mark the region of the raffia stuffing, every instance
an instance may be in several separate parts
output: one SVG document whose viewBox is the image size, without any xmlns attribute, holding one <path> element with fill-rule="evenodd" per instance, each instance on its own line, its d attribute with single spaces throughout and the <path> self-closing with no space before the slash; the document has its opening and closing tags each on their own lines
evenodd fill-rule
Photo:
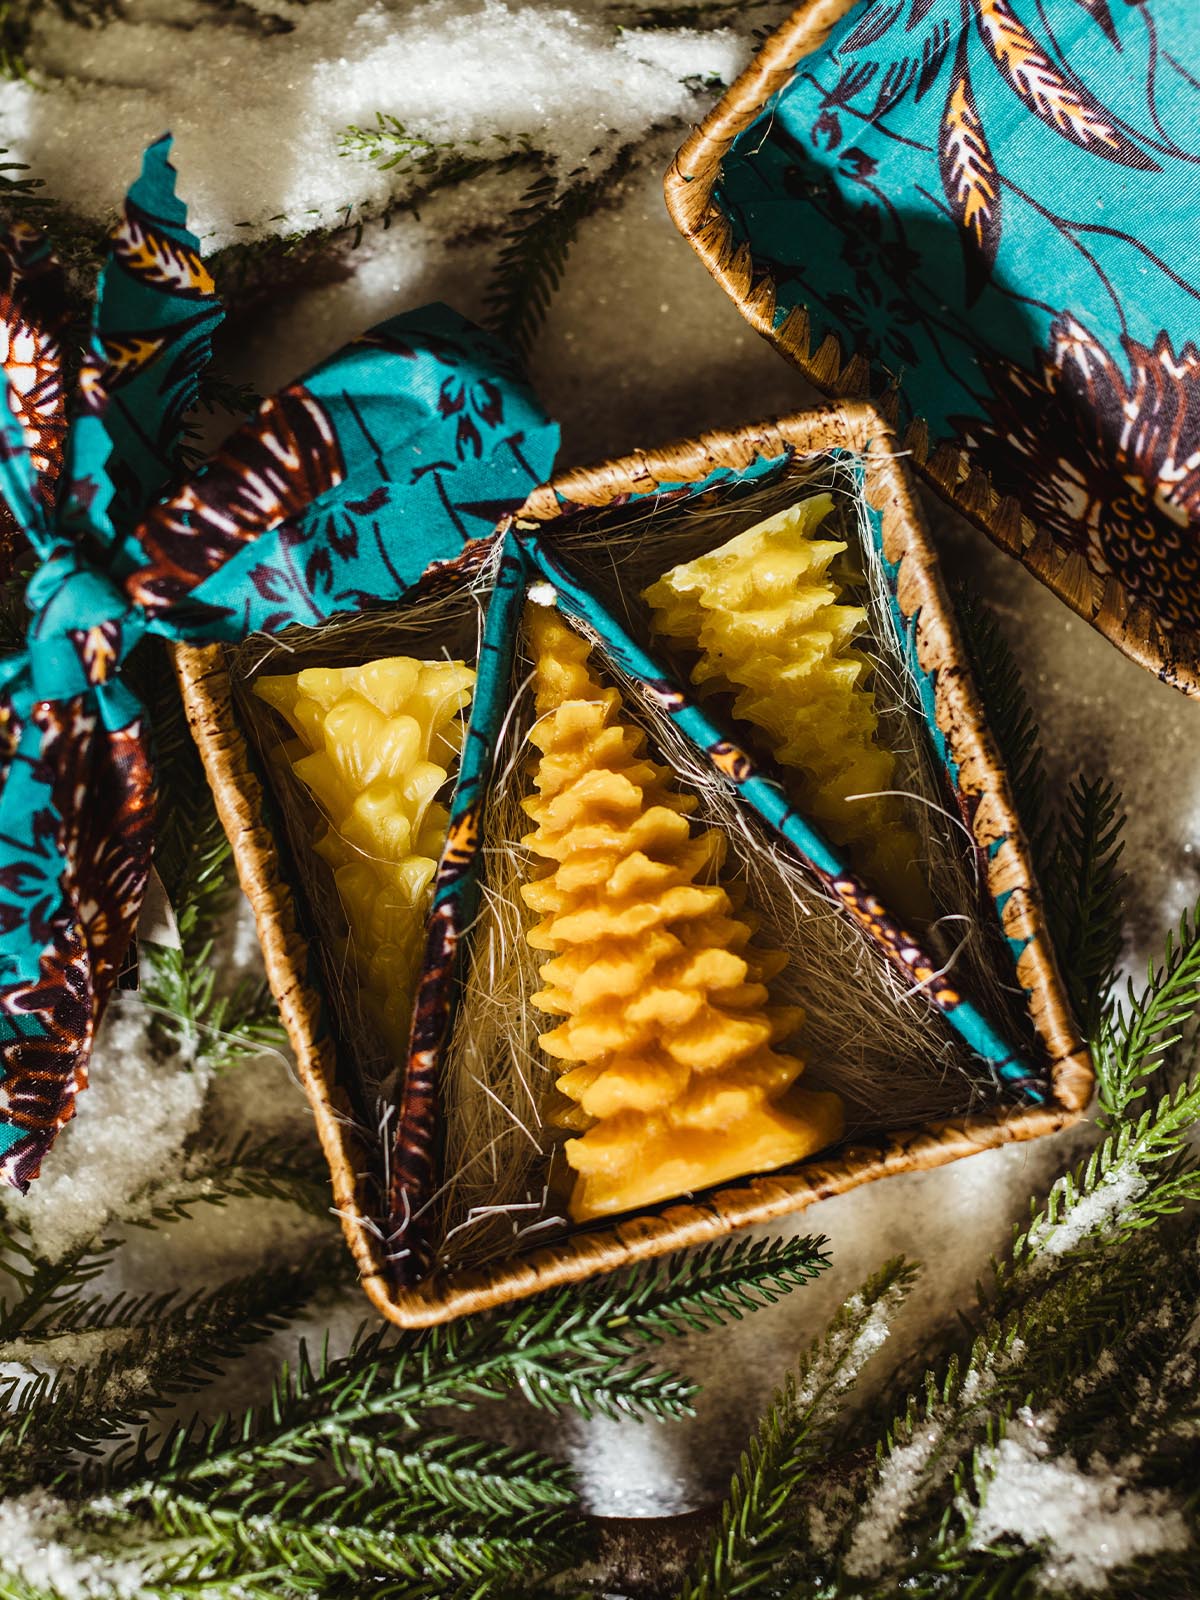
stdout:
<svg viewBox="0 0 1200 1600">
<path fill-rule="evenodd" d="M 427 1206 L 435 1215 L 440 1265 L 485 1265 L 567 1230 L 572 1176 L 564 1153 L 567 1101 L 554 1084 L 563 1066 L 537 1042 L 547 1020 L 533 999 L 543 986 L 527 935 L 535 919 L 520 895 L 532 874 L 525 800 L 538 757 L 532 645 L 524 635 L 518 640 L 512 707 L 497 749 L 483 821 L 481 907 L 471 930 L 459 1008 L 443 1064 L 443 1182 Z M 735 914 L 757 927 L 756 944 L 786 952 L 786 964 L 770 980 L 772 1006 L 804 1012 L 805 1088 L 839 1096 L 849 1137 L 865 1137 L 983 1108 L 1000 1094 L 952 1030 L 831 904 L 806 868 L 735 801 L 708 764 L 655 705 L 611 668 L 597 640 L 590 660 L 603 693 L 620 694 L 627 722 L 643 736 L 648 759 L 671 773 L 674 788 L 689 799 L 692 829 L 720 836 Z M 980 917 L 979 859 L 965 828 L 947 804 L 892 618 L 886 578 L 862 534 L 865 511 L 851 461 L 830 455 L 750 492 L 716 494 L 677 508 L 646 505 L 564 519 L 550 530 L 557 548 L 645 638 L 653 639 L 651 614 L 637 597 L 672 567 L 694 560 L 815 493 L 833 502 L 821 533 L 848 547 L 835 568 L 844 603 L 865 613 L 866 629 L 853 646 L 868 663 L 880 747 L 891 753 L 887 806 L 912 833 L 936 911 L 927 936 L 979 1005 L 1018 1032 L 1022 1000 L 989 917 Z M 244 685 L 266 667 L 356 663 L 400 651 L 426 660 L 476 657 L 480 613 L 491 575 L 480 571 L 473 587 L 405 607 L 242 647 L 233 664 Z M 353 1062 L 359 1132 L 370 1142 L 385 1133 L 395 1071 L 366 1010 L 353 966 L 325 948 L 323 958 L 344 1055 Z M 321 813 L 295 783 L 276 795 L 316 925 L 323 927 L 335 903 L 331 875 L 310 847 Z M 238 695 L 264 757 L 280 743 L 281 727 L 244 687 Z"/>
</svg>

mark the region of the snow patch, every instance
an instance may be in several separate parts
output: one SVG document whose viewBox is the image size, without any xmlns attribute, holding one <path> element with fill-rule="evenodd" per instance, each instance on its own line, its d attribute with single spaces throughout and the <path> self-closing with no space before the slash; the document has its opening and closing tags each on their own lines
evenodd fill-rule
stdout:
<svg viewBox="0 0 1200 1600">
<path fill-rule="evenodd" d="M 77 1510 L 42 1489 L 6 1499 L 0 1525 L 0 1572 L 16 1575 L 32 1592 L 55 1595 L 60 1600 L 134 1600 L 142 1591 L 143 1570 L 136 1561 L 116 1561 L 83 1549 Z"/>
<path fill-rule="evenodd" d="M 881 1467 L 879 1477 L 872 1490 L 845 1557 L 845 1568 L 852 1576 L 869 1577 L 881 1574 L 893 1557 L 895 1538 L 903 1521 L 915 1504 L 918 1488 L 935 1453 L 944 1440 L 944 1431 L 936 1421 L 927 1421 L 907 1444 L 894 1449 Z"/>
<path fill-rule="evenodd" d="M 1128 1160 L 1114 1164 L 1091 1193 L 1080 1197 L 1057 1222 L 1041 1224 L 1030 1233 L 1030 1246 L 1035 1256 L 1058 1257 L 1075 1249 L 1088 1239 L 1113 1234 L 1133 1203 L 1146 1189 L 1146 1178 L 1136 1161 Z"/>
<path fill-rule="evenodd" d="M 197 1126 L 211 1074 L 179 1055 L 160 1063 L 148 1048 L 145 1012 L 132 1003 L 112 1005 L 98 1039 L 86 1093 L 79 1095 L 77 1117 L 62 1131 L 29 1195 L 5 1201 L 28 1227 L 34 1249 L 44 1258 L 54 1262 L 98 1236 L 110 1220 L 137 1214 L 137 1196 L 147 1185 L 169 1172 L 185 1139 Z"/>
<path fill-rule="evenodd" d="M 894 1285 L 875 1302 L 861 1322 L 865 1302 L 861 1294 L 855 1294 L 846 1301 L 844 1311 L 849 1325 L 829 1338 L 824 1349 L 819 1352 L 796 1395 L 795 1410 L 801 1414 L 811 1408 L 822 1390 L 832 1381 L 833 1385 L 825 1396 L 826 1405 L 838 1398 L 854 1385 L 865 1366 L 886 1342 L 891 1332 L 893 1314 L 907 1297 L 906 1285 Z"/>
<path fill-rule="evenodd" d="M 1016 1538 L 1028 1547 L 1045 1547 L 1041 1576 L 1048 1587 L 1093 1590 L 1105 1588 L 1110 1573 L 1140 1558 L 1187 1548 L 1191 1541 L 1186 1520 L 1169 1495 L 1162 1491 L 1143 1492 L 1130 1488 L 1121 1476 L 1097 1462 L 1086 1472 L 1068 1456 L 1052 1457 L 1047 1443 L 1031 1428 L 1018 1428 L 979 1456 L 985 1482 L 982 1507 L 975 1519 L 971 1542 L 976 1550 Z"/>
<path fill-rule="evenodd" d="M 692 121 L 701 108 L 696 86 L 731 81 L 748 59 L 748 43 L 728 30 L 619 30 L 596 8 L 510 5 L 501 0 L 434 0 L 412 7 L 338 0 L 307 6 L 284 0 L 234 17 L 193 0 L 156 0 L 92 29 L 50 7 L 38 12 L 30 54 L 32 71 L 63 80 L 50 95 L 23 81 L 0 86 L 0 141 L 43 178 L 55 199 L 91 219 L 111 212 L 138 170 L 141 148 L 169 127 L 176 136 L 175 160 L 196 227 L 207 249 L 332 226 L 420 191 L 436 164 L 453 156 L 497 158 L 528 150 L 566 174 L 583 166 L 598 172 L 655 126 Z M 378 113 L 394 120 L 403 143 L 387 147 L 400 158 L 389 172 L 344 146 L 349 127 L 375 128 Z M 528 167 L 513 172 L 492 217 L 476 216 L 476 224 L 502 220 L 530 179 Z"/>
</svg>

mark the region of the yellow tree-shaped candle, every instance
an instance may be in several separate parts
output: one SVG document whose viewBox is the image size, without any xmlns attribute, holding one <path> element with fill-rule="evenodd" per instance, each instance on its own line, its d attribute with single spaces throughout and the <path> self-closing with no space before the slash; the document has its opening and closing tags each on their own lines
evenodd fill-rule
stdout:
<svg viewBox="0 0 1200 1600">
<path fill-rule="evenodd" d="M 646 757 L 644 736 L 622 720 L 619 691 L 603 687 L 588 665 L 589 647 L 548 609 L 531 608 L 529 625 L 535 660 L 537 722 L 530 736 L 540 753 L 532 796 L 523 802 L 537 829 L 524 841 L 545 871 L 521 893 L 541 919 L 528 935 L 533 948 L 550 952 L 533 1004 L 564 1021 L 540 1037 L 544 1051 L 567 1066 L 557 1084 L 573 1104 L 563 1121 L 579 1133 L 566 1144 L 567 1161 L 577 1174 L 569 1209 L 578 1222 L 639 1207 L 744 1174 L 770 1170 L 802 1158 L 839 1137 L 843 1120 L 837 1096 L 793 1087 L 804 1063 L 775 1048 L 802 1020 L 798 1008 L 770 1006 L 766 984 L 785 962 L 783 956 L 754 949 L 750 918 L 739 914 L 717 880 L 726 842 L 716 830 L 693 831 L 686 818 L 696 803 L 673 790 L 667 770 Z"/>
<path fill-rule="evenodd" d="M 694 684 L 734 694 L 734 715 L 761 729 L 778 763 L 796 773 L 796 799 L 801 810 L 850 855 L 851 863 L 880 889 L 896 911 L 920 918 L 933 914 L 920 866 L 920 844 L 895 797 L 879 793 L 894 787 L 894 756 L 878 741 L 878 718 L 869 686 L 870 661 L 850 646 L 867 624 L 864 608 L 842 603 L 841 590 L 828 569 L 846 543 L 815 535 L 833 504 L 829 494 L 815 495 L 741 534 L 710 553 L 676 566 L 645 592 L 658 631 L 699 653 L 691 674 Z"/>
<path fill-rule="evenodd" d="M 346 948 L 355 971 L 364 1008 L 395 1058 L 405 1050 L 431 883 L 446 834 L 447 810 L 434 800 L 461 745 L 463 708 L 469 703 L 475 674 L 461 662 L 426 662 L 395 656 L 352 668 L 308 668 L 296 674 L 261 677 L 254 692 L 285 717 L 296 735 L 281 754 L 316 800 L 325 817 L 314 846 L 331 867 L 350 932 Z"/>
</svg>

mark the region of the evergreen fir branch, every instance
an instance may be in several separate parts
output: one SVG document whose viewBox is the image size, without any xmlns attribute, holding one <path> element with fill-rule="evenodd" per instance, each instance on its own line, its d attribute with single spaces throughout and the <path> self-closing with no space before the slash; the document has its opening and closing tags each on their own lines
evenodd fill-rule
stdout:
<svg viewBox="0 0 1200 1600">
<path fill-rule="evenodd" d="M 1200 1266 L 1196 1254 L 1197 1229 L 1193 1219 L 1185 1228 L 1164 1229 L 1147 1260 L 1139 1314 L 1122 1341 L 1120 1359 L 1096 1363 L 1071 1386 L 1068 1404 L 1062 1404 L 1055 1438 L 1083 1461 L 1099 1455 L 1120 1456 L 1129 1432 L 1136 1429 L 1143 1481 L 1168 1487 L 1200 1482 L 1185 1466 L 1200 1450 L 1196 1411 L 1197 1363 L 1195 1309 L 1200 1293 Z"/>
<path fill-rule="evenodd" d="M 681 1254 L 634 1269 L 608 1288 L 606 1279 L 575 1296 L 581 1314 L 596 1319 L 609 1316 L 631 1343 L 655 1343 L 713 1329 L 777 1301 L 821 1274 L 831 1262 L 823 1236 L 753 1240 L 738 1238 L 723 1240 L 690 1254 Z M 531 1316 L 537 1301 L 527 1302 Z"/>
<path fill-rule="evenodd" d="M 262 403 L 262 396 L 250 385 L 232 381 L 207 369 L 199 376 L 196 411 L 184 425 L 179 451 L 179 466 L 190 473 L 200 466 L 206 458 L 207 452 L 200 444 L 201 431 L 198 425 L 198 415 L 201 411 L 209 418 L 221 413 L 229 417 L 231 427 L 251 415 Z"/>
<path fill-rule="evenodd" d="M 1186 918 L 1140 999 L 1110 1003 L 1101 1028 L 1107 1131 L 1100 1145 L 1052 1187 L 982 1301 L 969 1344 L 928 1375 L 880 1441 L 877 1467 L 842 1500 L 832 1554 L 810 1555 L 792 1587 L 777 1591 L 802 1596 L 883 1596 L 898 1592 L 936 1595 L 1021 1593 L 1035 1577 L 1041 1556 L 1014 1538 L 1011 1548 L 974 1550 L 972 1526 L 984 1489 L 977 1467 L 1019 1406 L 1054 1407 L 1058 1418 L 1075 1417 L 1058 1422 L 1064 1445 L 1089 1456 L 1106 1446 L 1105 1430 L 1134 1396 L 1150 1440 L 1161 1439 L 1163 1464 L 1200 1460 L 1198 1438 L 1169 1424 L 1197 1383 L 1194 1353 L 1181 1353 L 1168 1379 L 1162 1331 L 1190 1327 L 1200 1280 L 1192 1262 L 1196 1225 L 1188 1223 L 1188 1245 L 1168 1245 L 1161 1232 L 1171 1215 L 1200 1197 L 1200 1180 L 1190 1147 L 1200 1113 L 1200 1077 L 1142 1104 L 1154 1076 L 1200 1006 L 1200 939 L 1194 918 Z M 756 1465 L 765 1464 L 765 1488 L 778 1487 L 779 1413 L 752 1451 L 724 1516 L 722 1534 L 754 1524 Z M 742 1568 L 709 1560 L 705 1600 L 755 1591 L 752 1570 L 741 1589 Z M 767 1574 L 796 1564 L 807 1545 L 795 1526 L 774 1545 L 765 1541 Z M 1144 1394 L 1157 1364 L 1160 1385 L 1172 1393 L 1165 1412 L 1154 1412 Z M 1078 832 L 1103 840 L 1108 828 L 1089 825 Z"/>
<path fill-rule="evenodd" d="M 1148 1092 L 1172 1048 L 1180 1042 L 1200 1003 L 1200 907 L 1182 917 L 1177 939 L 1168 932 L 1164 961 L 1159 968 L 1151 966 L 1145 990 L 1138 996 L 1130 982 L 1123 1005 L 1113 1005 L 1099 1030 L 1095 1057 L 1100 1105 L 1107 1125 L 1124 1116 L 1132 1104 Z"/>
<path fill-rule="evenodd" d="M 45 188 L 44 179 L 17 174 L 28 174 L 31 170 L 27 163 L 8 159 L 9 149 L 0 146 L 0 215 L 7 224 L 17 220 L 38 223 L 51 204 L 50 198 L 41 192 Z M 12 78 L 26 76 L 22 69 L 15 70 L 14 49 L 20 49 L 14 27 L 19 8 L 11 4 L 0 4 L 0 76 Z"/>
<path fill-rule="evenodd" d="M 248 977 L 221 993 L 213 954 L 239 892 L 230 849 L 186 721 L 178 688 L 155 640 L 132 661 L 134 686 L 147 708 L 154 735 L 160 794 L 155 864 L 175 914 L 180 948 L 140 942 L 141 997 L 161 1014 L 152 1022 L 151 1037 L 163 1054 L 183 1050 L 193 1058 L 221 1070 L 254 1053 L 283 1047 L 284 1031 L 266 984 Z"/>
<path fill-rule="evenodd" d="M 29 40 L 29 7 L 14 0 L 5 0 L 0 6 L 0 77 L 12 81 L 29 81 L 29 70 L 26 56 Z M 7 180 L 0 180 L 0 202 L 9 200 Z M 19 194 L 14 197 L 19 209 L 24 203 L 24 196 Z"/>
<path fill-rule="evenodd" d="M 421 1494 L 431 1506 L 470 1513 L 478 1517 L 511 1517 L 572 1508 L 577 1501 L 571 1471 L 536 1452 L 519 1450 L 457 1433 L 416 1434 L 398 1446 L 384 1445 L 367 1435 L 335 1443 L 331 1459 L 340 1478 L 356 1476 L 368 1482 L 383 1482 L 395 1493 Z"/>
<path fill-rule="evenodd" d="M 1200 1549 L 1195 1548 L 1184 1551 L 1167 1551 L 1150 1558 L 1142 1558 L 1123 1566 L 1108 1574 L 1104 1592 L 1105 1600 L 1181 1600 L 1185 1597 L 1200 1593 Z"/>
<path fill-rule="evenodd" d="M 204 1143 L 185 1152 L 178 1175 L 156 1179 L 134 1197 L 127 1222 L 139 1227 L 180 1220 L 202 1205 L 222 1206 L 233 1200 L 262 1199 L 290 1203 L 322 1219 L 329 1217 L 331 1204 L 328 1170 L 318 1147 L 284 1138 L 257 1139 L 249 1132 L 230 1145 Z"/>
<path fill-rule="evenodd" d="M 959 619 L 989 723 L 1010 781 L 1019 817 L 1030 844 L 1044 898 L 1048 926 L 1064 975 L 1068 994 L 1087 1041 L 1094 1041 L 1111 992 L 1123 934 L 1125 877 L 1121 869 L 1123 818 L 1119 793 L 1109 781 L 1079 777 L 1070 786 L 1062 806 L 1052 805 L 1036 724 L 1016 662 L 991 611 L 961 584 L 957 590 Z"/>
<path fill-rule="evenodd" d="M 727 1596 L 767 1596 L 777 1594 L 781 1570 L 796 1558 L 798 1541 L 789 1508 L 799 1487 L 831 1451 L 830 1430 L 838 1421 L 839 1404 L 886 1335 L 886 1317 L 904 1300 L 913 1282 L 914 1270 L 898 1258 L 871 1277 L 843 1308 L 774 1400 L 736 1471 L 718 1528 L 706 1552 L 680 1593 L 680 1600 L 714 1600 Z"/>
<path fill-rule="evenodd" d="M 1130 987 L 1124 1003 L 1111 1001 L 1097 1029 L 1096 1060 L 1100 1102 L 1107 1136 L 1081 1163 L 1058 1178 L 1041 1204 L 1033 1203 L 1030 1226 L 1016 1234 L 1007 1267 L 997 1267 L 993 1306 L 1011 1302 L 1025 1274 L 1055 1270 L 1122 1231 L 1139 1228 L 1176 1211 L 1200 1192 L 1200 1176 L 1186 1154 L 1200 1109 L 1200 1077 L 1161 1096 L 1153 1107 L 1132 1115 L 1200 1004 L 1200 922 L 1184 915 L 1178 939 L 1168 933 L 1163 965 L 1151 968 L 1144 992 L 1138 997 Z"/>
<path fill-rule="evenodd" d="M 374 127 L 349 126 L 341 136 L 339 153 L 368 159 L 381 170 L 414 175 L 424 178 L 442 177 L 459 167 L 473 175 L 500 160 L 511 161 L 514 157 L 525 158 L 532 152 L 532 138 L 527 134 L 514 136 L 498 133 L 484 139 L 440 140 L 412 131 L 394 115 L 377 111 Z"/>
<path fill-rule="evenodd" d="M 524 360 L 528 360 L 566 266 L 580 226 L 629 168 L 631 151 L 622 151 L 610 168 L 596 179 L 571 182 L 562 190 L 556 174 L 545 172 L 534 179 L 512 216 L 485 298 L 487 326 Z"/>
<path fill-rule="evenodd" d="M 361 1337 L 344 1357 L 312 1364 L 303 1349 L 294 1367 L 283 1367 L 270 1403 L 235 1422 L 226 1417 L 198 1428 L 176 1429 L 149 1455 L 141 1446 L 119 1464 L 121 1478 L 184 1486 L 204 1482 L 247 1490 L 256 1482 L 315 1459 L 364 1432 L 386 1446 L 398 1430 L 417 1430 L 435 1408 L 466 1410 L 516 1391 L 537 1408 L 613 1416 L 674 1417 L 689 1412 L 693 1386 L 632 1358 L 639 1347 L 698 1328 L 714 1328 L 772 1301 L 815 1275 L 826 1263 L 816 1242 L 736 1240 L 619 1277 L 589 1291 L 573 1286 L 525 1302 L 504 1318 L 474 1318 L 390 1341 L 382 1332 Z"/>
<path fill-rule="evenodd" d="M 360 206 L 356 216 L 349 207 L 342 224 L 329 232 L 325 250 L 340 235 L 350 234 L 350 249 L 357 248 L 367 225 L 375 222 L 387 230 L 397 209 L 419 216 L 419 207 L 437 192 L 490 176 L 500 176 L 523 166 L 543 166 L 544 159 L 527 136 L 494 135 L 485 140 L 441 141 L 413 133 L 394 116 L 378 112 L 373 129 L 352 125 L 342 135 L 339 154 L 369 160 L 381 169 L 414 181 L 401 196 L 389 200 L 381 210 Z M 296 235 L 295 246 L 306 251 L 311 248 L 311 235 Z"/>
<path fill-rule="evenodd" d="M 57 1360 L 61 1370 L 10 1381 L 5 1418 L 0 1426 L 0 1472 L 9 1487 L 56 1475 L 80 1455 L 87 1456 L 119 1437 L 177 1396 L 205 1385 L 245 1350 L 282 1328 L 310 1297 L 318 1280 L 323 1257 L 318 1257 L 304 1270 L 258 1273 L 185 1298 L 175 1293 L 116 1298 L 74 1309 L 59 1322 L 43 1321 L 19 1340 L 0 1341 L 0 1360 Z M 100 1357 L 85 1361 L 72 1347 L 81 1335 L 107 1334 Z"/>
<path fill-rule="evenodd" d="M 71 1307 L 81 1305 L 86 1288 L 108 1268 L 117 1242 L 109 1238 L 95 1239 L 76 1246 L 52 1262 L 39 1256 L 21 1229 L 10 1224 L 5 1243 L 5 1254 L 0 1266 L 19 1291 L 15 1298 L 0 1300 L 0 1341 L 8 1341 L 36 1331 L 44 1324 L 68 1314 Z"/>
<path fill-rule="evenodd" d="M 328 1516 L 329 1506 L 311 1505 L 303 1495 L 262 1514 L 222 1500 L 149 1486 L 144 1505 L 167 1540 L 188 1541 L 187 1558 L 168 1557 L 172 1588 L 186 1575 L 198 1582 L 271 1572 L 275 1595 L 322 1594 L 330 1578 L 363 1574 L 403 1577 L 416 1587 L 414 1593 L 440 1595 L 448 1584 L 489 1577 L 516 1578 L 547 1556 L 561 1559 L 568 1547 L 553 1524 L 529 1528 L 516 1521 L 508 1533 L 476 1533 L 468 1528 L 427 1531 L 405 1525 L 404 1502 L 366 1507 L 342 1488 L 334 1491 L 340 1501 L 335 1519 Z"/>
<path fill-rule="evenodd" d="M 1052 856 L 1045 868 L 1043 881 L 1047 916 L 1071 1000 L 1087 1040 L 1094 1041 L 1109 1001 L 1122 943 L 1125 905 L 1125 876 L 1120 866 L 1125 818 L 1117 791 L 1110 782 L 1082 777 L 1070 786 L 1057 828 Z"/>
<path fill-rule="evenodd" d="M 690 1407 L 691 1386 L 636 1359 L 639 1350 L 685 1331 L 722 1326 L 808 1282 L 826 1263 L 819 1242 L 738 1240 L 581 1289 L 575 1286 L 524 1303 L 503 1317 L 482 1317 L 399 1337 L 384 1329 L 359 1337 L 345 1356 L 310 1361 L 302 1345 L 296 1362 L 283 1366 L 268 1404 L 234 1417 L 176 1425 L 157 1441 L 144 1432 L 97 1468 L 96 1490 L 78 1507 L 83 1522 L 135 1547 L 149 1564 L 147 1592 L 173 1595 L 217 1583 L 241 1583 L 240 1594 L 334 1594 L 357 1581 L 396 1595 L 533 1593 L 541 1574 L 564 1561 L 579 1539 L 569 1473 L 536 1455 L 445 1431 L 444 1418 L 518 1391 L 538 1407 L 613 1415 L 678 1416 Z"/>
</svg>

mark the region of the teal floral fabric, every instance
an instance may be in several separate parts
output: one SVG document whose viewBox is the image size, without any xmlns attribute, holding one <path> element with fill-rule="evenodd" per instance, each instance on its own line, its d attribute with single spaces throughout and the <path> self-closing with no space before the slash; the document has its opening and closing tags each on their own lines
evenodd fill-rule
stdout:
<svg viewBox="0 0 1200 1600">
<path fill-rule="evenodd" d="M 219 640 L 397 599 L 437 563 L 450 563 L 549 474 L 559 436 L 496 343 L 443 305 L 383 323 L 271 399 L 192 477 L 179 481 L 179 444 L 221 310 L 179 200 L 164 139 L 150 148 L 113 237 L 75 392 L 68 403 L 60 340 L 67 308 L 59 272 L 37 231 L 19 225 L 0 241 L 0 487 L 9 515 L 39 561 L 25 595 L 31 613 L 26 651 L 0 662 L 0 1177 L 24 1189 L 84 1086 L 95 1028 L 133 931 L 149 871 L 155 791 L 148 730 L 141 706 L 120 679 L 121 665 L 142 636 Z"/>
<path fill-rule="evenodd" d="M 870 0 L 854 8 L 738 140 L 725 160 L 715 198 L 756 264 L 777 286 L 777 317 L 808 307 L 814 349 L 829 332 L 871 362 L 875 390 L 897 389 L 902 423 L 924 417 L 932 440 L 956 442 L 1062 546 L 1148 604 L 1167 627 L 1200 628 L 1200 32 L 1194 7 L 1176 0 Z"/>
</svg>

